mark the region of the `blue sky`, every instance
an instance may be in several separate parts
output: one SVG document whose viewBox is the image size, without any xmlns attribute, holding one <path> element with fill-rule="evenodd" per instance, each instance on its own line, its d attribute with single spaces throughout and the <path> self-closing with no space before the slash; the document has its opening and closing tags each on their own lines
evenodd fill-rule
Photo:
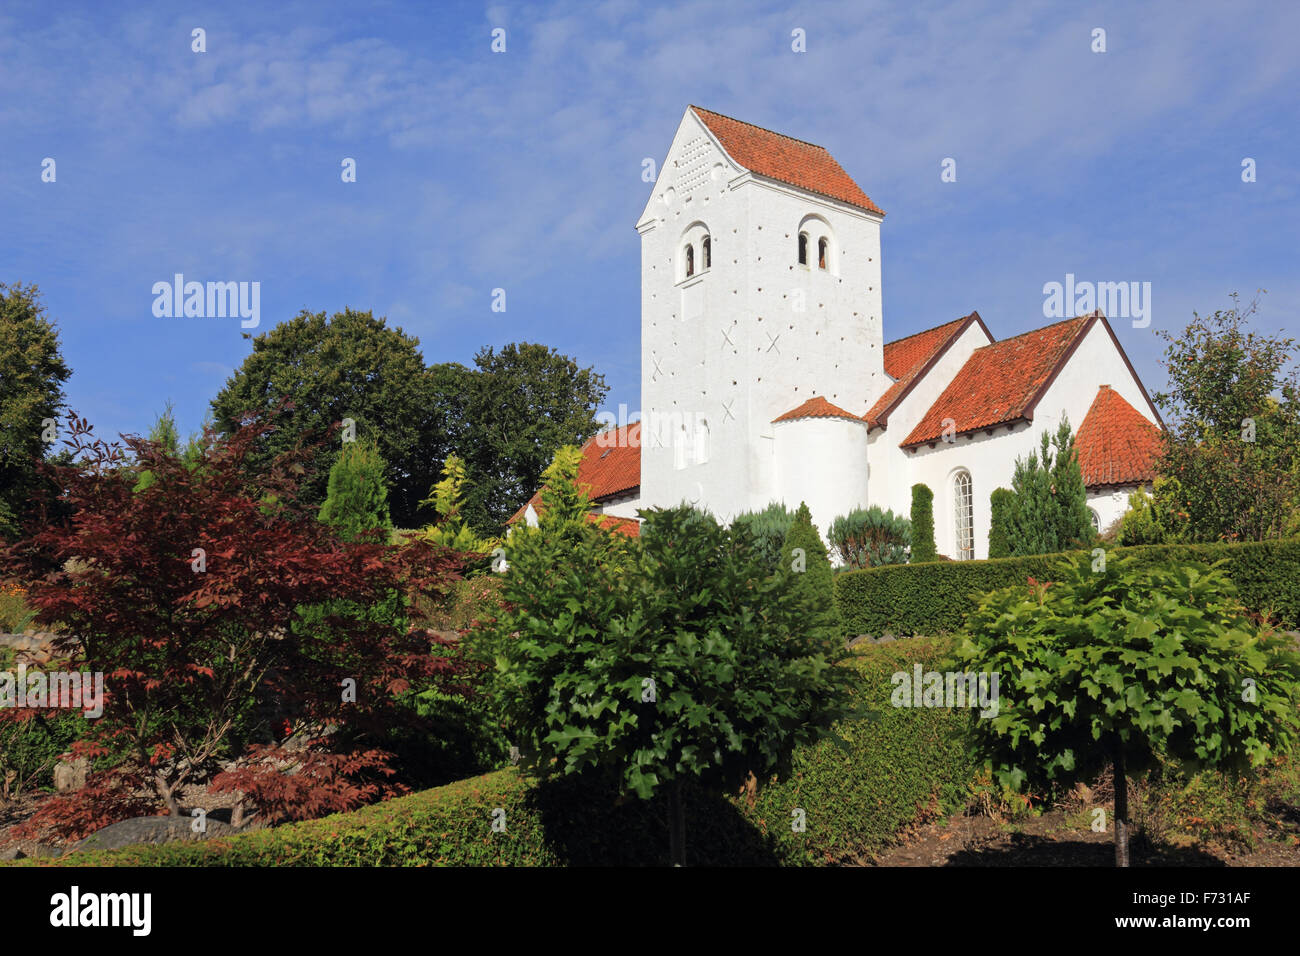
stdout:
<svg viewBox="0 0 1300 956">
<path fill-rule="evenodd" d="M 183 431 L 198 427 L 210 400 L 251 349 L 237 319 L 154 317 L 152 285 L 182 272 L 189 279 L 261 282 L 261 332 L 302 310 L 370 309 L 419 338 L 426 361 L 469 361 L 481 345 L 543 341 L 606 374 L 610 408 L 639 408 L 639 247 L 634 225 L 652 187 L 641 180 L 642 158 L 662 159 L 686 105 L 693 103 L 825 146 L 887 214 L 882 233 L 885 336 L 894 339 L 977 310 L 998 339 L 1043 325 L 1043 283 L 1077 279 L 1152 283 L 1151 328 L 1113 324 L 1150 391 L 1161 387 L 1159 329 L 1180 330 L 1194 309 L 1204 314 L 1265 287 L 1259 327 L 1300 334 L 1300 57 L 1300 3 L 886 3 L 373 3 L 56 4 L 5 0 L 0 26 L 0 281 L 38 283 L 72 369 L 68 402 L 105 434 L 145 431 L 170 399 Z M 357 183 L 340 182 L 342 158 L 357 159 Z M 957 160 L 957 182 L 940 182 L 943 158 Z M 1241 182 L 1242 158 L 1256 160 L 1257 182 Z M 43 158 L 56 159 L 57 182 L 41 182 Z M 506 29 L 506 53 L 490 51 L 494 27 Z M 492 289 L 506 289 L 507 312 L 491 311 Z M 193 28 L 205 29 L 207 53 L 191 52 Z M 806 31 L 806 53 L 791 51 L 793 29 Z M 1106 53 L 1091 51 L 1096 27 L 1106 29 Z"/>
</svg>

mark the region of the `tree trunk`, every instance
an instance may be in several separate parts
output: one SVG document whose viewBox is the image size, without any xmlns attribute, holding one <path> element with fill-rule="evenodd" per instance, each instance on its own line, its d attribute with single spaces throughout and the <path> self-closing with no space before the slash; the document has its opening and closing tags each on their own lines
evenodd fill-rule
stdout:
<svg viewBox="0 0 1300 956">
<path fill-rule="evenodd" d="M 1117 867 L 1129 867 L 1129 817 L 1126 772 L 1122 743 L 1116 735 L 1112 743 L 1114 791 L 1115 862 Z"/>
<path fill-rule="evenodd" d="M 670 855 L 672 866 L 685 866 L 685 812 L 681 781 L 676 780 L 671 783 L 669 794 L 669 809 Z"/>
</svg>

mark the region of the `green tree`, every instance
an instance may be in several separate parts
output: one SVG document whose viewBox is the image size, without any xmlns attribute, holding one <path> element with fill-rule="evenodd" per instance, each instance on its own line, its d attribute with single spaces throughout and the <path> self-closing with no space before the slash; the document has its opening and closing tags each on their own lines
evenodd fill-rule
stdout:
<svg viewBox="0 0 1300 956">
<path fill-rule="evenodd" d="M 464 512 L 470 525 L 482 533 L 495 533 L 538 487 L 541 474 L 561 446 L 579 445 L 599 429 L 595 414 L 608 390 L 603 376 L 542 344 L 510 343 L 498 350 L 485 346 L 475 357 L 475 373 L 461 379 L 465 387 L 463 408 L 464 430 L 455 447 L 466 463 L 470 484 Z"/>
<path fill-rule="evenodd" d="M 1179 479 L 1156 476 L 1151 495 L 1140 489 L 1129 495 L 1128 509 L 1122 517 L 1116 541 L 1120 546 L 1127 546 L 1179 543 L 1188 540 L 1188 524 L 1189 512 Z"/>
<path fill-rule="evenodd" d="M 998 488 L 991 493 L 991 522 L 989 534 L 989 558 L 1012 557 L 1009 535 L 1016 499 L 1014 492 L 1004 488 Z"/>
<path fill-rule="evenodd" d="M 780 573 L 790 578 L 790 590 L 807 609 L 807 623 L 821 639 L 836 639 L 842 634 L 841 622 L 834 598 L 833 574 L 827 551 L 818 531 L 812 522 L 810 511 L 806 503 L 801 502 L 788 531 L 782 547 Z"/>
<path fill-rule="evenodd" d="M 739 513 L 733 520 L 731 526 L 734 532 L 744 528 L 752 537 L 752 546 L 757 549 L 763 561 L 774 570 L 780 566 L 781 562 L 782 547 L 795 515 L 781 502 L 774 501 L 761 511 Z"/>
<path fill-rule="evenodd" d="M 934 533 L 933 492 L 927 485 L 918 483 L 912 486 L 911 524 L 912 540 L 911 563 L 918 563 L 936 561 L 938 556 Z"/>
<path fill-rule="evenodd" d="M 1063 417 L 1055 435 L 1042 434 L 1039 453 L 1031 452 L 1027 459 L 1017 459 L 1012 486 L 1016 500 L 1008 510 L 1008 543 L 1013 557 L 1049 553 L 1090 544 L 1095 537 L 1087 504 L 1086 492 L 1068 419 Z"/>
<path fill-rule="evenodd" d="M 457 455 L 448 456 L 443 468 L 442 478 L 434 487 L 429 498 L 423 504 L 431 504 L 438 516 L 437 522 L 418 533 L 427 541 L 465 553 L 490 554 L 498 545 L 498 539 L 480 537 L 469 527 L 462 514 L 464 507 L 466 476 L 465 464 Z"/>
<path fill-rule="evenodd" d="M 974 721 L 974 752 L 986 760 L 999 782 L 1019 790 L 1027 785 L 1056 795 L 1078 782 L 1090 782 L 1107 763 L 1114 768 L 1115 796 L 1114 827 L 1117 865 L 1128 866 L 1127 775 L 1151 770 L 1163 756 L 1190 768 L 1246 772 L 1293 750 L 1300 727 L 1300 656 L 1287 636 L 1259 628 L 1242 608 L 1223 567 L 1196 564 L 1139 566 L 1131 556 L 1096 565 L 1087 553 L 1061 564 L 1054 584 L 1036 582 L 992 592 L 970 616 L 962 653 L 969 671 L 999 676 L 996 712 Z"/>
<path fill-rule="evenodd" d="M 614 782 L 621 791 L 644 799 L 668 796 L 670 859 L 685 862 L 685 788 L 693 784 L 714 791 L 733 790 L 752 775 L 761 782 L 789 771 L 793 749 L 821 738 L 848 710 L 848 669 L 834 666 L 842 646 L 807 627 L 807 605 L 794 591 L 795 574 L 771 572 L 750 543 L 740 541 L 708 515 L 686 507 L 645 511 L 639 545 L 585 522 L 586 504 L 551 473 L 546 486 L 569 501 L 549 504 L 535 529 L 515 528 L 507 541 L 506 610 L 491 632 L 498 657 L 497 697 L 532 764 L 541 775 L 583 774 Z"/>
<path fill-rule="evenodd" d="M 1164 364 L 1168 375 L 1168 389 L 1154 395 L 1167 419 L 1157 471 L 1178 481 L 1188 507 L 1187 536 L 1191 541 L 1264 540 L 1285 536 L 1291 515 L 1300 509 L 1300 374 L 1296 364 L 1296 339 L 1251 329 L 1251 317 L 1257 313 L 1257 301 L 1241 309 L 1234 293 L 1232 307 L 1204 318 L 1197 314 L 1180 334 L 1161 333 L 1167 342 Z"/>
<path fill-rule="evenodd" d="M 64 403 L 63 385 L 71 374 L 61 355 L 57 328 L 46 316 L 37 286 L 17 284 L 10 286 L 0 283 L 0 538 L 13 537 L 43 489 L 35 464 L 47 455 L 46 421 L 59 419 Z"/>
<path fill-rule="evenodd" d="M 450 417 L 459 417 L 462 395 L 442 396 L 438 388 L 458 388 L 462 377 L 454 369 L 433 371 L 426 368 L 418 340 L 367 312 L 346 309 L 332 316 L 306 311 L 252 339 L 252 351 L 211 404 L 218 428 L 228 435 L 252 413 L 273 413 L 286 398 L 293 406 L 278 413 L 275 430 L 262 438 L 254 464 L 264 468 L 274 457 L 295 447 L 304 436 L 319 443 L 307 458 L 302 500 L 318 505 L 325 500 L 329 470 L 338 455 L 339 441 L 324 442 L 328 428 L 348 417 L 355 422 L 356 437 L 373 440 L 387 464 L 391 515 L 400 527 L 415 527 L 420 503 L 436 477 L 436 468 L 452 450 Z"/>
<path fill-rule="evenodd" d="M 329 474 L 327 497 L 320 509 L 319 520 L 335 528 L 343 540 L 352 541 L 375 529 L 391 530 L 392 526 L 387 506 L 386 465 L 375 443 L 367 440 L 345 443 Z"/>
</svg>

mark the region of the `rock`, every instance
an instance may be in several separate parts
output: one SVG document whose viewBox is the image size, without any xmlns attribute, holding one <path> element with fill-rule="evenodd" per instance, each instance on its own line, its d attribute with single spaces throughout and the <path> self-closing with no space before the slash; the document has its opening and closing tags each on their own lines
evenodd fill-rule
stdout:
<svg viewBox="0 0 1300 956">
<path fill-rule="evenodd" d="M 153 816 L 134 818 L 116 823 L 97 831 L 71 847 L 69 852 L 116 849 L 133 845 L 160 845 L 173 842 L 192 841 L 229 836 L 237 832 L 230 824 L 208 817 L 204 832 L 195 833 L 192 828 L 194 817 Z"/>
<path fill-rule="evenodd" d="M 85 786 L 90 769 L 90 762 L 88 758 L 82 757 L 70 762 L 60 761 L 53 767 L 53 779 L 56 791 L 63 792 L 78 790 Z"/>
</svg>

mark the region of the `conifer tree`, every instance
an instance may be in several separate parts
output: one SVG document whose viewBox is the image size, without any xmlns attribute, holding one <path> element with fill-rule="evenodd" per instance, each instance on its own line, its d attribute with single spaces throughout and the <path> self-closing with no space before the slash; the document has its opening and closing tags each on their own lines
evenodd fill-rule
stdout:
<svg viewBox="0 0 1300 956">
<path fill-rule="evenodd" d="M 833 575 L 826 548 L 817 530 L 812 523 L 810 509 L 802 501 L 783 543 L 781 572 L 793 576 L 792 590 L 809 610 L 811 628 L 825 635 L 840 635 L 841 624 L 834 598 Z"/>
<path fill-rule="evenodd" d="M 352 541 L 364 533 L 376 529 L 391 530 L 392 526 L 387 504 L 387 487 L 384 475 L 386 465 L 376 445 L 368 440 L 345 443 L 329 474 L 327 497 L 320 510 L 319 517 L 321 521 L 334 527 L 344 540 Z"/>
<path fill-rule="evenodd" d="M 919 483 L 912 486 L 911 527 L 912 538 L 911 563 L 929 562 L 937 560 L 937 550 L 934 532 L 933 501 L 933 493 L 927 485 Z"/>
</svg>

